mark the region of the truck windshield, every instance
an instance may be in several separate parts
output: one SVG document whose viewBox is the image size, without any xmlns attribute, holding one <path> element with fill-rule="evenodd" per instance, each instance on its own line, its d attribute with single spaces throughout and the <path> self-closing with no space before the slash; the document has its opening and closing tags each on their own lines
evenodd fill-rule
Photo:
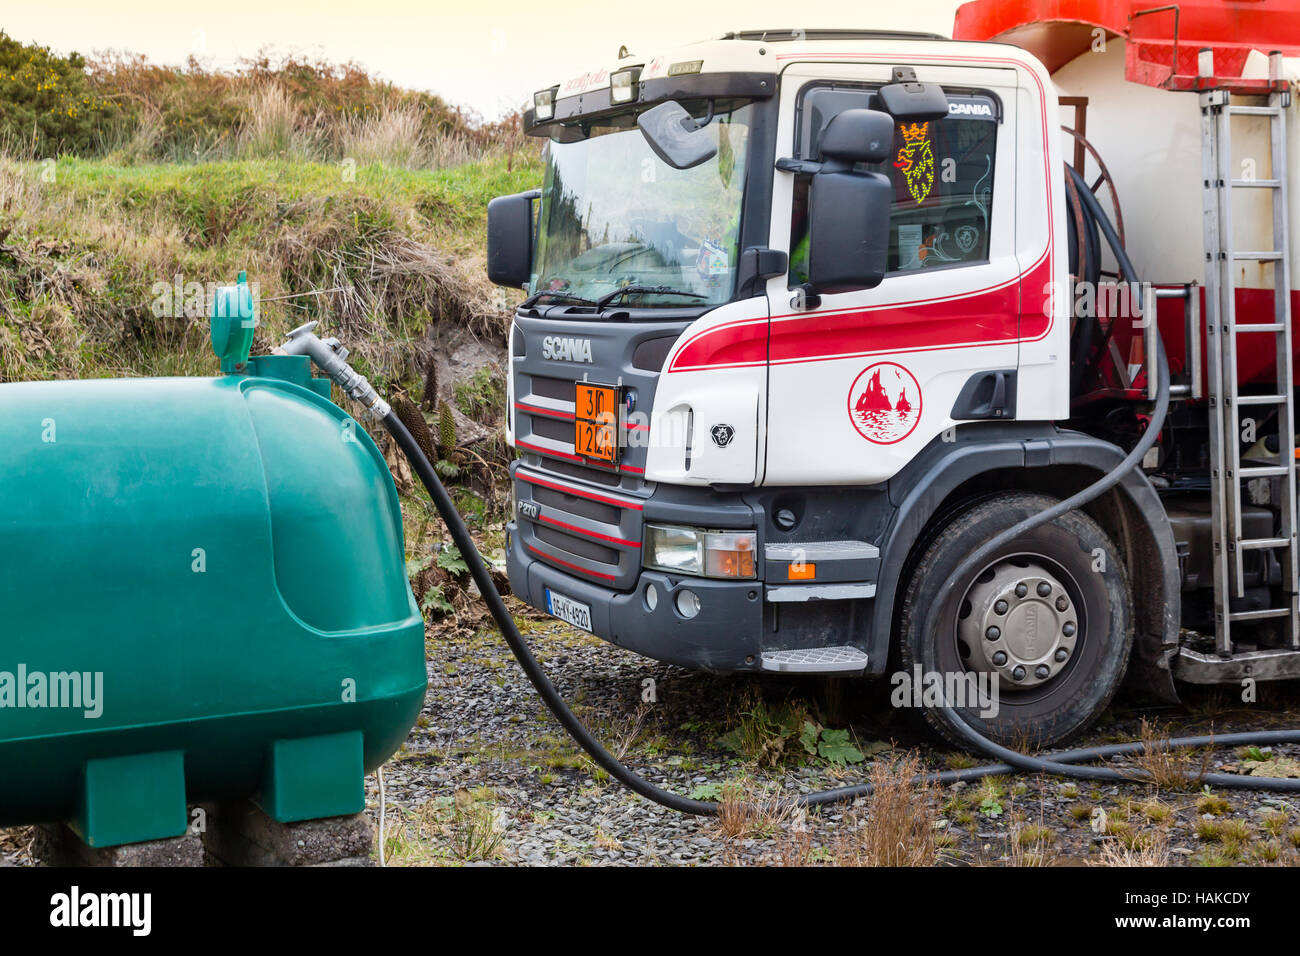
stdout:
<svg viewBox="0 0 1300 956">
<path fill-rule="evenodd" d="M 631 291 L 624 301 L 635 306 L 706 305 L 729 301 L 734 289 L 752 107 L 745 105 L 717 113 L 706 128 L 715 139 L 718 154 L 710 160 L 686 171 L 671 168 L 654 154 L 630 114 L 605 120 L 577 142 L 550 141 L 541 205 L 532 293 L 554 292 L 596 300 L 624 286 L 653 287 L 664 291 Z"/>
</svg>

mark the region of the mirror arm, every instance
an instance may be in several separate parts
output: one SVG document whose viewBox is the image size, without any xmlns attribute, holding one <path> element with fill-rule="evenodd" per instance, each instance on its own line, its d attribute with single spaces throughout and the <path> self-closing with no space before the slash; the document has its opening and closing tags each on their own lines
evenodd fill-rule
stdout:
<svg viewBox="0 0 1300 956">
<path fill-rule="evenodd" d="M 539 187 L 522 193 L 529 202 L 530 208 L 531 233 L 529 242 L 530 250 L 530 259 L 535 259 L 537 248 L 537 229 L 539 225 L 536 218 L 537 214 L 537 205 L 542 197 L 542 191 Z M 521 284 L 521 289 L 528 291 L 529 282 Z"/>
<path fill-rule="evenodd" d="M 738 298 L 752 297 L 763 292 L 762 284 L 765 280 L 786 274 L 790 265 L 787 253 L 765 247 L 748 247 L 741 253 L 737 282 Z"/>
<path fill-rule="evenodd" d="M 781 171 L 799 174 L 814 175 L 822 169 L 824 164 L 792 157 L 787 157 L 776 160 L 775 168 Z"/>
</svg>

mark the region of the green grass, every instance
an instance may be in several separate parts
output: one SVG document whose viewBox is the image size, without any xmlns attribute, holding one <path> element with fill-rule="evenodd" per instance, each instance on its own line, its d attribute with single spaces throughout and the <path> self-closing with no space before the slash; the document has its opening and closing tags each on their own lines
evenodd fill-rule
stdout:
<svg viewBox="0 0 1300 956">
<path fill-rule="evenodd" d="M 103 161 L 62 158 L 54 166 L 55 182 L 44 186 L 52 193 L 109 205 L 126 218 L 140 220 L 156 213 L 203 243 L 237 249 L 273 221 L 294 222 L 295 218 L 282 219 L 286 204 L 322 199 L 353 206 L 368 217 L 356 225 L 433 232 L 444 241 L 444 251 L 481 250 L 486 237 L 486 206 L 493 197 L 527 189 L 540 182 L 540 162 L 531 156 L 515 157 L 512 170 L 503 156 L 444 170 L 412 170 L 375 164 L 348 169 L 342 165 L 276 160 L 233 161 L 193 164 L 114 165 Z M 36 164 L 17 164 L 38 177 L 43 168 Z"/>
<path fill-rule="evenodd" d="M 206 293 L 246 270 L 262 296 L 256 352 L 269 350 L 291 326 L 319 318 L 352 349 L 358 367 L 382 388 L 399 383 L 419 398 L 425 359 L 417 347 L 431 324 L 449 320 L 491 335 L 504 334 L 504 304 L 483 275 L 486 207 L 492 197 L 536 186 L 542 171 L 535 155 L 489 158 L 448 169 L 414 170 L 376 164 L 349 170 L 337 165 L 282 160 L 128 165 L 64 157 L 51 167 L 0 159 L 0 375 L 4 380 L 125 375 L 211 374 Z M 180 301 L 170 294 L 180 276 Z"/>
</svg>

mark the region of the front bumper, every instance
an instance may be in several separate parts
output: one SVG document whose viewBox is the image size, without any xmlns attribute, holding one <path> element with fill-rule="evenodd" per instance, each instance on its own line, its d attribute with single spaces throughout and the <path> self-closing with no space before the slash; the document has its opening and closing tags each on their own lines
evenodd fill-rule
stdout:
<svg viewBox="0 0 1300 956">
<path fill-rule="evenodd" d="M 763 629 L 763 584 L 758 581 L 724 581 L 693 577 L 679 577 L 652 570 L 641 571 L 632 591 L 620 593 L 564 572 L 531 556 L 524 547 L 515 521 L 507 526 L 508 541 L 507 556 L 509 580 L 516 595 L 535 608 L 545 609 L 547 588 L 590 606 L 593 631 L 599 637 L 644 656 L 685 667 L 719 673 L 761 669 L 761 648 Z M 676 609 L 676 593 L 688 588 L 700 597 L 700 613 L 687 621 Z M 644 601 L 648 583 L 658 588 L 659 600 L 652 612 Z"/>
</svg>

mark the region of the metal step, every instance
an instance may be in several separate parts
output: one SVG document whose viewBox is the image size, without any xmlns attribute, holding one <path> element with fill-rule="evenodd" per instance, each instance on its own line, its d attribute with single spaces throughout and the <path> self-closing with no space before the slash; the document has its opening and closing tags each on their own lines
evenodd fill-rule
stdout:
<svg viewBox="0 0 1300 956">
<path fill-rule="evenodd" d="M 1271 116 L 1278 116 L 1282 110 L 1275 106 L 1243 106 L 1231 105 L 1226 108 L 1226 113 L 1230 115 Z"/>
<path fill-rule="evenodd" d="M 764 546 L 765 579 L 771 586 L 800 585 L 850 585 L 860 590 L 870 584 L 871 594 L 857 593 L 825 596 L 828 600 L 874 596 L 874 581 L 879 572 L 879 548 L 872 543 L 858 540 L 818 541 L 770 542 Z M 768 600 L 802 601 L 816 598 L 814 592 L 783 591 L 774 597 L 769 589 Z"/>
<path fill-rule="evenodd" d="M 1285 395 L 1242 395 L 1237 398 L 1237 405 L 1256 405 L 1279 404 L 1286 402 L 1288 397 Z"/>
<path fill-rule="evenodd" d="M 1173 660 L 1174 675 L 1181 680 L 1198 684 L 1237 683 L 1244 679 L 1265 680 L 1290 679 L 1300 677 L 1300 651 L 1287 649 L 1239 652 L 1226 658 L 1216 654 L 1207 654 L 1183 648 Z"/>
<path fill-rule="evenodd" d="M 1294 471 L 1293 467 L 1276 465 L 1250 467 L 1241 466 L 1237 473 L 1239 478 L 1244 481 L 1260 477 L 1279 477 L 1284 476 Z"/>
<path fill-rule="evenodd" d="M 1243 539 L 1238 543 L 1241 548 L 1248 550 L 1258 550 L 1289 546 L 1292 541 L 1288 538 L 1265 538 L 1263 539 Z"/>
<path fill-rule="evenodd" d="M 876 585 L 873 581 L 864 583 L 796 584 L 768 586 L 764 598 L 769 602 L 789 602 L 793 603 L 826 600 L 852 600 L 873 598 L 876 593 Z"/>
<path fill-rule="evenodd" d="M 868 661 L 867 654 L 854 646 L 833 646 L 831 647 L 764 651 L 761 655 L 761 667 L 766 671 L 793 673 L 860 673 L 866 668 Z"/>
<path fill-rule="evenodd" d="M 1228 617 L 1233 621 L 1253 621 L 1285 617 L 1291 613 L 1290 609 L 1284 608 L 1273 608 L 1239 612 L 1231 612 Z"/>
<path fill-rule="evenodd" d="M 842 561 L 874 559 L 879 557 L 879 549 L 869 542 L 850 540 L 838 540 L 834 541 L 770 543 L 765 548 L 765 558 L 769 561 L 785 562 L 802 561 L 812 563 L 827 561 Z"/>
</svg>

